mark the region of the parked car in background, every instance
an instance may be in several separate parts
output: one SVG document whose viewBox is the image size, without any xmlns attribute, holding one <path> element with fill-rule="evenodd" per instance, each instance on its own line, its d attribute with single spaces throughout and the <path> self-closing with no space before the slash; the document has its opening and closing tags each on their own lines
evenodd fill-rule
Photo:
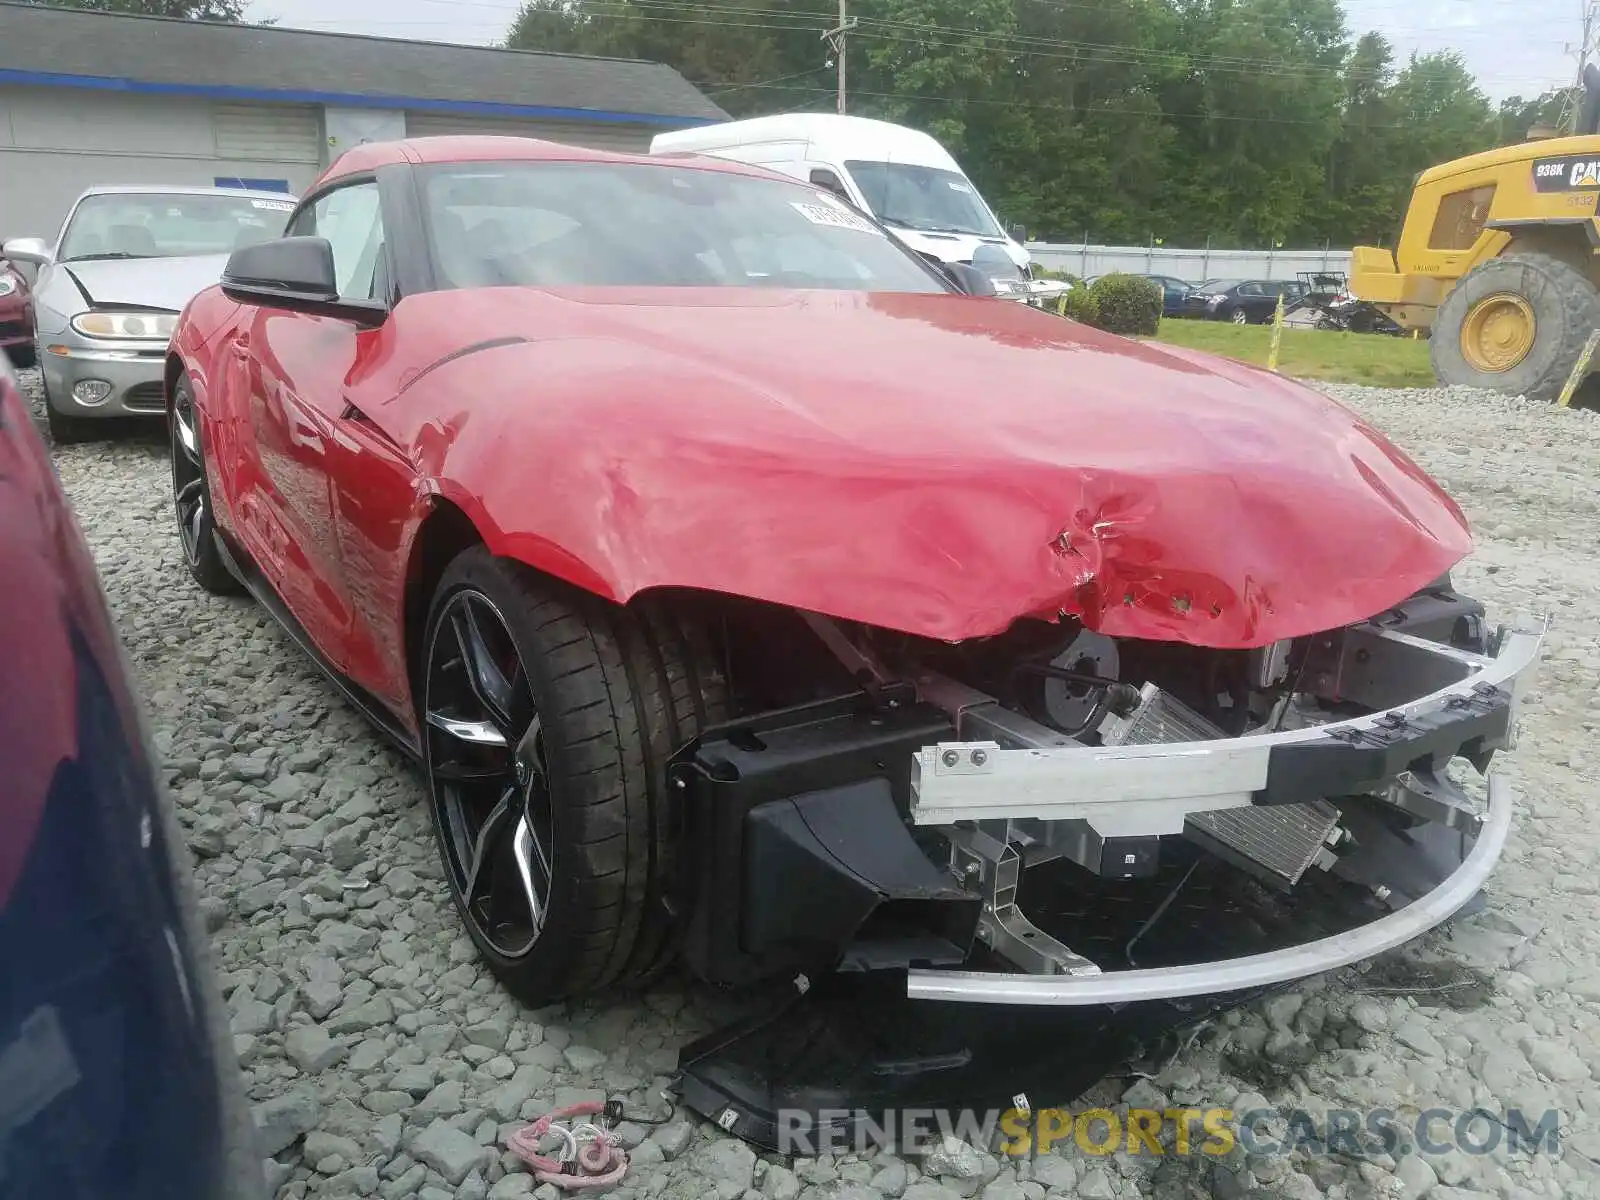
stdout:
<svg viewBox="0 0 1600 1200">
<path fill-rule="evenodd" d="M 16 367 L 32 366 L 35 356 L 32 312 L 29 285 L 25 277 L 7 260 L 0 258 L 0 354 L 7 356 Z"/>
<path fill-rule="evenodd" d="M 217 281 L 231 251 L 272 239 L 280 233 L 294 202 L 282 194 L 226 188 L 123 187 L 91 189 L 74 202 L 54 248 L 35 238 L 9 240 L 0 251 L 8 260 L 38 264 L 39 272 L 33 286 L 34 336 L 51 434 L 58 443 L 80 440 L 92 434 L 99 418 L 163 415 L 162 375 L 167 346 L 179 313 L 193 295 Z"/>
<path fill-rule="evenodd" d="M 83 535 L 75 522 L 13 371 L 0 355 L 0 573 L 7 581 L 0 616 L 0 758 L 7 774 L 0 790 L 0 1197 L 62 1200 L 262 1200 L 266 1186 L 232 1040 L 188 873 L 191 865 L 168 791 L 160 785 L 124 658 Z"/>
<path fill-rule="evenodd" d="M 1183 312 L 1185 316 L 1228 321 L 1237 324 L 1264 323 L 1273 317 L 1280 295 L 1287 307 L 1305 295 L 1305 285 L 1298 281 L 1268 280 L 1227 280 L 1210 280 L 1193 289 L 1185 299 Z"/>
<path fill-rule="evenodd" d="M 1141 276 L 1157 284 L 1162 290 L 1163 309 L 1161 314 L 1165 317 L 1184 316 L 1186 299 L 1194 287 L 1193 283 L 1174 277 L 1150 274 Z"/>
</svg>

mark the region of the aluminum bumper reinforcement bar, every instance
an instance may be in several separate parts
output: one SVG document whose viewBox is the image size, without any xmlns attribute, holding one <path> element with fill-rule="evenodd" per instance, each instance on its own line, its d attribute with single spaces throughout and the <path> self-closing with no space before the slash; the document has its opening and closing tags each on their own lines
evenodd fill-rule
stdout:
<svg viewBox="0 0 1600 1200">
<path fill-rule="evenodd" d="M 1355 929 L 1279 951 L 1177 967 L 1057 975 L 915 970 L 909 972 L 907 994 L 912 999 L 1015 1005 L 1087 1006 L 1205 995 L 1251 989 L 1304 978 L 1356 963 L 1404 944 L 1449 918 L 1479 891 L 1505 847 L 1514 805 L 1513 789 L 1497 776 L 1489 777 L 1488 811 L 1474 846 L 1459 868 L 1436 888 L 1400 910 Z"/>
</svg>

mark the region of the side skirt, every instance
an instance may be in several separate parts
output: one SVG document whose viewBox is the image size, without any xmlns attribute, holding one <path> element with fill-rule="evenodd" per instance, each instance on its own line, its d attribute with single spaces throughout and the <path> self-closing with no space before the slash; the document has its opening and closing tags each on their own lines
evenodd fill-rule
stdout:
<svg viewBox="0 0 1600 1200">
<path fill-rule="evenodd" d="M 311 638 L 273 589 L 249 554 L 218 530 L 216 539 L 223 562 L 227 569 L 323 672 L 353 706 L 395 747 L 415 763 L 422 762 L 421 748 L 378 699 L 344 674 L 319 651 Z"/>
</svg>

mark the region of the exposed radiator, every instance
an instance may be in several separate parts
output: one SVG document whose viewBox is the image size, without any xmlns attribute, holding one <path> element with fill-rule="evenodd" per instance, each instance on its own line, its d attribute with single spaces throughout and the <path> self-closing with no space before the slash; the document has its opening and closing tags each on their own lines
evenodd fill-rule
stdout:
<svg viewBox="0 0 1600 1200">
<path fill-rule="evenodd" d="M 1224 739 L 1227 735 L 1199 714 L 1153 684 L 1146 683 L 1141 690 L 1139 706 L 1126 718 L 1110 714 L 1104 719 L 1101 728 L 1103 742 L 1107 745 L 1131 745 Z"/>
<path fill-rule="evenodd" d="M 1305 804 L 1247 807 L 1192 814 L 1185 821 L 1185 835 L 1212 853 L 1278 887 L 1294 886 L 1316 859 L 1340 819 L 1339 809 L 1323 800 Z M 1140 705 L 1128 717 L 1107 716 L 1100 729 L 1106 745 L 1133 745 L 1226 739 L 1228 735 L 1180 701 L 1148 682 L 1141 690 Z"/>
</svg>

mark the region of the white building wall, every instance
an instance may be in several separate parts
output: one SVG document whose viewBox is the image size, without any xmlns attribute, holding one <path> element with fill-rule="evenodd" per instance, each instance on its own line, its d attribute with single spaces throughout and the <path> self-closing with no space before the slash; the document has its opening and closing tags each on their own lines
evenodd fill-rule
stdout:
<svg viewBox="0 0 1600 1200">
<path fill-rule="evenodd" d="M 321 170 L 320 111 L 309 127 L 305 110 L 279 112 L 285 128 L 314 130 L 315 142 L 308 150 L 303 136 L 264 139 L 256 154 L 225 156 L 218 151 L 217 120 L 219 107 L 210 100 L 58 88 L 0 87 L 0 238 L 39 236 L 53 241 L 69 205 L 86 187 L 122 184 L 172 184 L 210 186 L 219 178 L 284 180 L 296 194 L 306 188 Z M 225 124 L 238 125 L 238 113 L 222 112 Z M 267 112 L 278 106 L 260 105 Z"/>
<path fill-rule="evenodd" d="M 1026 245 L 1035 262 L 1050 269 L 1069 272 L 1085 279 L 1114 272 L 1171 276 L 1196 285 L 1209 280 L 1233 278 L 1293 280 L 1302 272 L 1349 273 L 1350 251 L 1346 249 L 1256 251 L 1060 243 L 1031 242 Z"/>
</svg>

